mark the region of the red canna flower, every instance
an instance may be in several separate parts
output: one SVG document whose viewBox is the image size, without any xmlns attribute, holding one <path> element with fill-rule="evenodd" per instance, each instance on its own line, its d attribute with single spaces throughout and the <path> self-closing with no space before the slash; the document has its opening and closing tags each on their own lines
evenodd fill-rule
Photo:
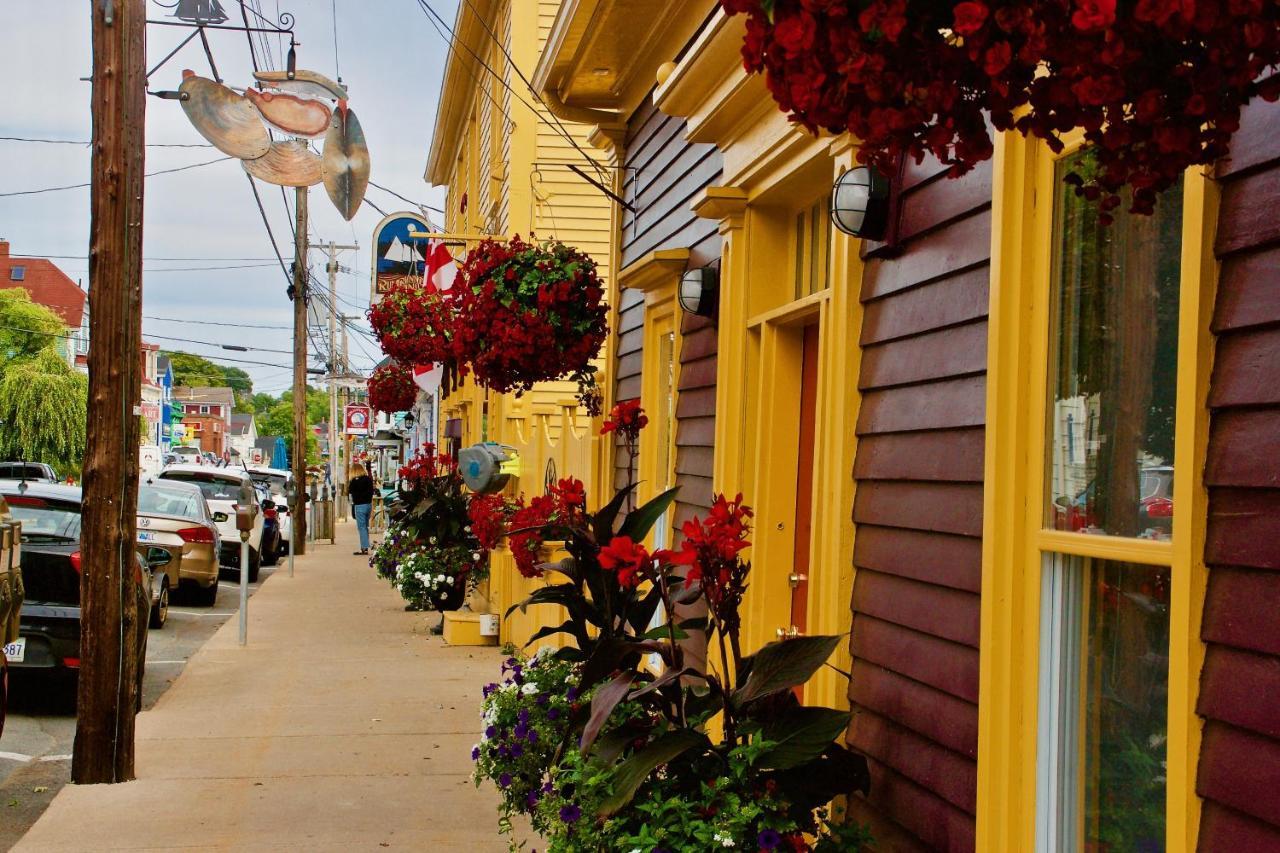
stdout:
<svg viewBox="0 0 1280 853">
<path fill-rule="evenodd" d="M 617 536 L 612 539 L 608 545 L 601 549 L 598 559 L 602 568 L 616 573 L 619 585 L 625 588 L 632 588 L 637 586 L 651 566 L 653 561 L 644 545 L 634 542 L 629 536 Z"/>
</svg>

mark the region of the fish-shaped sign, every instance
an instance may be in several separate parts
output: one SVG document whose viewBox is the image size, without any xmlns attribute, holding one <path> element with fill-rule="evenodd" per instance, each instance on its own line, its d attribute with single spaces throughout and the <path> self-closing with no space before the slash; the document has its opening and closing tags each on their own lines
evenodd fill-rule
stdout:
<svg viewBox="0 0 1280 853">
<path fill-rule="evenodd" d="M 347 105 L 346 100 L 340 100 L 331 120 L 325 139 L 322 157 L 323 180 L 330 199 L 346 220 L 350 221 L 359 209 L 367 189 L 371 169 L 369 153 L 363 132 L 355 113 Z"/>
<path fill-rule="evenodd" d="M 297 140 L 275 141 L 266 155 L 259 158 L 243 161 L 243 166 L 249 174 L 270 184 L 297 187 L 310 186 L 320 183 L 323 178 L 320 157 L 309 150 L 304 142 Z"/>
<path fill-rule="evenodd" d="M 282 132 L 295 136 L 308 137 L 317 137 L 326 133 L 333 111 L 321 101 L 280 92 L 260 91 L 250 88 L 245 91 L 245 97 L 254 105 L 269 124 Z"/>
<path fill-rule="evenodd" d="M 210 79 L 198 76 L 192 71 L 185 69 L 179 91 L 185 96 L 180 102 L 188 118 L 200 134 L 223 153 L 245 160 L 255 159 L 267 153 L 271 145 L 270 136 L 259 112 L 249 101 L 230 89 Z"/>
</svg>

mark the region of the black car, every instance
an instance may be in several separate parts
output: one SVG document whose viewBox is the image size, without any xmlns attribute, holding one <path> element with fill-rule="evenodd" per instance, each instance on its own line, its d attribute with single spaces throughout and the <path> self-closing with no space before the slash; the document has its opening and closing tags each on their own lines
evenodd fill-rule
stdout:
<svg viewBox="0 0 1280 853">
<path fill-rule="evenodd" d="M 77 674 L 80 662 L 80 575 L 84 569 L 80 549 L 82 490 L 78 487 L 46 484 L 4 482 L 0 488 L 14 521 L 21 521 L 21 566 L 27 595 L 21 609 L 18 647 L 8 662 L 11 669 Z M 140 689 L 153 594 L 152 567 L 166 564 L 171 556 L 160 548 L 149 556 L 150 565 L 134 552 L 133 602 L 137 614 L 135 640 L 138 656 L 138 683 Z"/>
</svg>

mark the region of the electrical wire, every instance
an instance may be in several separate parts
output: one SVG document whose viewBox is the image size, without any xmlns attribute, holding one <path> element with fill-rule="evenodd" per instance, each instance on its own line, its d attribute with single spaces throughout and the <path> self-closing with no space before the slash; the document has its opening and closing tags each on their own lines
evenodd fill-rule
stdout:
<svg viewBox="0 0 1280 853">
<path fill-rule="evenodd" d="M 54 139 L 48 138 L 18 137 L 10 136 L 0 136 L 0 141 L 47 144 L 55 144 L 85 146 L 93 145 L 91 141 Z M 206 143 L 145 143 L 145 147 L 154 148 L 213 148 L 213 145 Z"/>
<path fill-rule="evenodd" d="M 143 337 L 157 340 L 174 341 L 195 345 L 211 346 L 226 349 L 230 348 L 236 351 L 263 352 L 267 353 L 291 355 L 293 350 L 284 350 L 272 349 L 250 346 L 231 345 L 214 342 L 204 341 L 168 336 L 149 334 L 144 332 Z"/>
<path fill-rule="evenodd" d="M 266 257 L 244 257 L 240 258 L 214 257 L 144 257 L 142 261 L 179 261 L 186 262 L 209 261 L 227 262 L 236 261 L 270 261 L 274 258 Z M 88 255 L 66 255 L 34 253 L 13 254 L 9 257 L 18 258 L 45 259 L 63 259 L 88 260 Z"/>
<path fill-rule="evenodd" d="M 397 192 L 370 180 L 368 184 L 399 199 L 423 209 L 432 211 L 442 215 L 446 212 L 443 209 L 412 200 L 402 195 Z"/>
<path fill-rule="evenodd" d="M 91 187 L 91 182 L 77 184 L 44 188 L 31 190 L 0 193 L 0 197 L 25 196 L 74 189 Z M 167 174 L 177 173 L 226 161 L 234 158 L 228 156 L 180 167 L 145 173 L 144 178 Z"/>
<path fill-rule="evenodd" d="M 485 26 L 486 31 L 499 46 L 510 62 L 512 70 L 529 86 L 530 92 L 540 104 L 553 121 L 548 121 L 543 117 L 542 112 L 521 97 L 507 81 L 466 44 L 457 38 L 457 34 L 426 0 L 417 0 L 418 4 L 429 16 L 433 18 L 449 33 L 451 38 L 447 39 L 450 52 L 457 55 L 453 45 L 457 43 L 514 98 L 532 112 L 537 119 L 544 121 L 553 132 L 560 136 L 585 158 L 588 164 L 594 168 L 602 181 L 607 177 L 598 161 L 586 153 L 545 104 L 519 69 L 496 36 Z M 470 73 L 482 92 L 489 93 L 472 72 Z M 503 109 L 503 113 L 510 123 L 510 116 Z"/>
<path fill-rule="evenodd" d="M 509 66 L 525 85 L 529 93 L 545 110 L 551 121 L 561 129 L 561 134 L 584 159 L 596 169 L 598 179 L 603 180 L 607 177 L 600 163 L 582 149 L 558 116 L 550 108 L 532 83 L 522 72 L 504 43 L 493 30 L 471 0 L 462 0 L 473 13 L 489 37 L 506 58 Z"/>
<path fill-rule="evenodd" d="M 76 335 L 48 332 L 39 330 L 0 325 L 0 330 L 11 331 L 67 340 L 75 339 Z M 224 361 L 239 364 L 245 364 L 270 367 L 281 369 L 291 369 L 286 366 L 272 363 L 218 356 L 200 355 L 200 357 L 213 361 Z M 201 343 L 192 341 L 188 343 Z M 148 336 L 157 338 L 160 336 Z M 181 341 L 182 339 L 172 339 Z"/>
<path fill-rule="evenodd" d="M 290 330 L 293 326 L 271 325 L 262 325 L 219 322 L 178 318 L 159 317 L 148 315 L 143 315 L 143 319 L 165 322 L 173 322 L 187 324 L 203 325 L 249 329 Z"/>
</svg>

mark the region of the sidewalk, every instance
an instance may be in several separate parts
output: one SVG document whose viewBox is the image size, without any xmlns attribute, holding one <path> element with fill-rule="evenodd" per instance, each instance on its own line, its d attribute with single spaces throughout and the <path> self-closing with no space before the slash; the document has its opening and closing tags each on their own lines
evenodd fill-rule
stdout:
<svg viewBox="0 0 1280 853">
<path fill-rule="evenodd" d="M 248 647 L 237 646 L 237 619 L 230 619 L 191 660 L 181 676 L 153 709 L 138 716 L 137 781 L 123 785 L 66 786 L 17 847 L 16 851 L 296 849 L 505 851 L 498 835 L 493 796 L 471 782 L 470 748 L 478 738 L 480 686 L 496 678 L 501 658 L 495 649 L 451 648 L 426 633 L 435 616 L 404 612 L 396 592 L 371 572 L 363 558 L 354 557 L 355 526 L 339 524 L 337 545 L 313 545 L 290 578 L 284 565 L 250 601 Z"/>
</svg>

